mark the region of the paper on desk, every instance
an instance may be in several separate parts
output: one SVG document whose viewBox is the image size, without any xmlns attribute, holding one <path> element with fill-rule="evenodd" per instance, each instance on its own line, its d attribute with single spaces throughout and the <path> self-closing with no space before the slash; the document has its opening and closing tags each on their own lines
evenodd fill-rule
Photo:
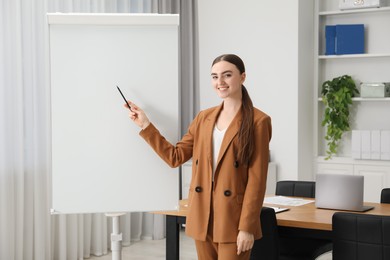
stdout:
<svg viewBox="0 0 390 260">
<path fill-rule="evenodd" d="M 267 197 L 264 199 L 264 203 L 269 204 L 274 204 L 288 206 L 301 206 L 310 203 L 314 202 L 314 200 L 309 200 L 298 198 L 293 198 L 282 196 L 275 196 L 273 197 Z"/>
</svg>

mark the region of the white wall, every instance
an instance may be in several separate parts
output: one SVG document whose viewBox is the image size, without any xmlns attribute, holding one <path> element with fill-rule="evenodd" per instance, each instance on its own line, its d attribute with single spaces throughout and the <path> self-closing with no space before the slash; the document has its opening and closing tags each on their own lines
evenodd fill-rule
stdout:
<svg viewBox="0 0 390 260">
<path fill-rule="evenodd" d="M 313 5 L 311 0 L 285 0 L 281 1 L 247 0 L 243 1 L 231 0 L 198 0 L 198 6 L 199 24 L 200 108 L 204 109 L 217 104 L 221 102 L 212 89 L 210 82 L 210 69 L 213 59 L 217 56 L 224 53 L 235 53 L 243 59 L 246 65 L 247 79 L 245 84 L 251 96 L 255 106 L 272 116 L 273 130 L 273 135 L 270 147 L 272 160 L 278 163 L 278 179 L 309 179 L 312 172 L 300 170 L 300 153 L 298 148 L 300 144 L 299 131 L 302 127 L 311 128 L 313 124 L 300 124 L 298 111 L 301 104 L 299 88 L 311 89 L 312 79 L 312 72 L 308 73 L 308 79 L 300 79 L 299 68 L 299 58 L 302 54 L 298 52 L 300 34 L 298 34 L 300 2 L 311 6 L 310 14 L 303 17 L 308 18 L 312 17 Z M 306 56 L 312 57 L 313 50 L 309 48 Z M 304 106 L 312 105 L 312 94 L 309 102 L 304 102 Z M 313 31 L 308 31 L 309 38 L 313 40 Z M 311 166 L 311 158 L 307 163 Z"/>
</svg>

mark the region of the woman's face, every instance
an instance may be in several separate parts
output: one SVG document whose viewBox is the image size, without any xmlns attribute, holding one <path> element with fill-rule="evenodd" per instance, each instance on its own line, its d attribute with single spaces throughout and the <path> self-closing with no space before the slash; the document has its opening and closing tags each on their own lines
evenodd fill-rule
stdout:
<svg viewBox="0 0 390 260">
<path fill-rule="evenodd" d="M 240 72 L 237 67 L 233 64 L 226 61 L 220 61 L 212 66 L 211 71 L 211 77 L 212 85 L 214 89 L 217 93 L 219 97 L 223 99 L 230 98 L 234 98 L 241 99 L 242 95 L 241 89 L 242 85 L 245 80 L 245 73 L 240 74 Z"/>
</svg>

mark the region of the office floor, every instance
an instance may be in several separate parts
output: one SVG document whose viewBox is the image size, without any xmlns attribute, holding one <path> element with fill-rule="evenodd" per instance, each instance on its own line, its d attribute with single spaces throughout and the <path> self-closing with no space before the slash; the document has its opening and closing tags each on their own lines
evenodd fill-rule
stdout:
<svg viewBox="0 0 390 260">
<path fill-rule="evenodd" d="M 165 260 L 165 239 L 160 240 L 144 240 L 132 242 L 131 246 L 123 247 L 122 250 L 122 260 Z M 180 260 L 197 260 L 195 245 L 193 240 L 185 235 L 183 230 L 180 235 Z M 111 260 L 112 258 L 111 254 L 100 257 L 91 257 L 85 259 L 92 260 Z"/>
<path fill-rule="evenodd" d="M 129 246 L 122 248 L 122 260 L 165 260 L 165 239 L 160 240 L 143 240 L 134 242 Z M 183 230 L 180 235 L 180 260 L 195 260 L 197 259 L 195 246 L 193 240 L 185 235 Z M 86 259 L 90 260 L 111 260 L 112 258 L 111 254 L 99 257 L 92 257 Z M 317 258 L 317 260 L 332 260 L 332 256 L 330 252 Z"/>
</svg>

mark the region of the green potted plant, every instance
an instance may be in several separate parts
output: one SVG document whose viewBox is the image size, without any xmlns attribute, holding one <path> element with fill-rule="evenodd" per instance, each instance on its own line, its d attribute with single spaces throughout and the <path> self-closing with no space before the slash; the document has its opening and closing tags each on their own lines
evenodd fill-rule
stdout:
<svg viewBox="0 0 390 260">
<path fill-rule="evenodd" d="M 352 97 L 359 92 L 353 79 L 348 75 L 344 75 L 324 82 L 322 85 L 322 100 L 325 106 L 324 117 L 321 125 L 327 127 L 325 138 L 327 142 L 327 155 L 326 160 L 330 159 L 332 156 L 337 154 L 339 142 L 344 132 L 350 130 L 349 119 L 349 108 L 352 104 Z"/>
</svg>

